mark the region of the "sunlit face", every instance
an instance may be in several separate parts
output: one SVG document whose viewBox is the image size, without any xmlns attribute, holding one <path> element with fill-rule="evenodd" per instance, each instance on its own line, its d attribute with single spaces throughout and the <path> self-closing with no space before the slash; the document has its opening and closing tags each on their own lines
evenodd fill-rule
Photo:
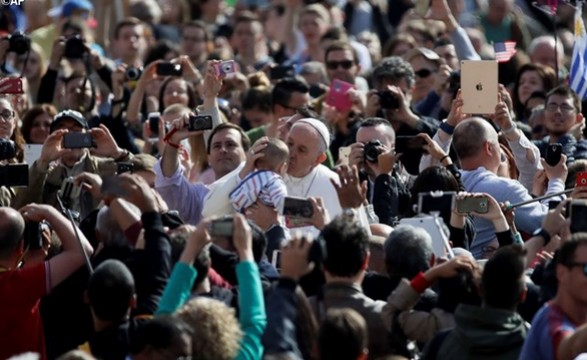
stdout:
<svg viewBox="0 0 587 360">
<path fill-rule="evenodd" d="M 52 121 L 52 117 L 46 113 L 41 113 L 34 119 L 31 126 L 29 135 L 31 143 L 36 144 L 43 144 L 48 136 L 50 132 L 50 125 Z"/>
<path fill-rule="evenodd" d="M 426 97 L 429 92 L 434 89 L 435 81 L 435 76 L 434 76 L 438 69 L 436 64 L 428 60 L 422 56 L 415 56 L 409 61 L 412 66 L 416 75 L 416 80 L 414 89 L 413 94 L 413 100 L 417 102 Z M 425 72 L 426 70 L 426 74 L 419 74 Z"/>
<path fill-rule="evenodd" d="M 582 116 L 578 115 L 575 107 L 572 98 L 556 94 L 552 94 L 547 100 L 545 107 L 545 125 L 550 134 L 561 135 L 567 133 L 578 121 L 582 120 Z"/>
<path fill-rule="evenodd" d="M 233 33 L 231 41 L 234 49 L 240 54 L 246 55 L 253 53 L 253 52 L 258 41 L 263 41 L 262 30 L 261 25 L 257 22 L 239 22 L 236 26 Z"/>
<path fill-rule="evenodd" d="M 296 123 L 291 129 L 288 134 L 286 143 L 290 153 L 288 167 L 288 174 L 295 177 L 303 177 L 310 173 L 314 167 L 321 163 L 320 156 L 322 155 L 320 151 L 320 145 L 323 140 L 314 128 L 307 124 L 301 123 Z"/>
<path fill-rule="evenodd" d="M 240 163 L 246 159 L 245 151 L 242 146 L 242 140 L 240 132 L 235 129 L 228 128 L 216 132 L 210 142 L 210 152 L 208 155 L 208 161 L 216 176 L 216 180 L 237 168 Z"/>
<path fill-rule="evenodd" d="M 338 79 L 354 85 L 355 79 L 360 69 L 358 64 L 356 64 L 354 58 L 352 51 L 348 50 L 336 50 L 328 53 L 325 63 L 328 75 L 330 80 Z"/>
<path fill-rule="evenodd" d="M 10 103 L 3 98 L 0 102 L 0 138 L 5 139 L 10 139 L 13 133 L 16 126 L 16 114 L 13 108 Z"/>
<path fill-rule="evenodd" d="M 524 104 L 528 99 L 531 94 L 536 91 L 544 91 L 544 86 L 543 82 L 538 73 L 538 72 L 532 70 L 530 71 L 526 71 L 521 75 L 519 84 L 518 89 L 518 98 L 520 103 Z"/>
<path fill-rule="evenodd" d="M 329 25 L 326 21 L 319 16 L 311 13 L 307 13 L 300 17 L 299 28 L 308 44 L 317 45 L 320 41 L 321 37 L 325 34 L 328 29 Z"/>
<path fill-rule="evenodd" d="M 188 107 L 189 101 L 188 88 L 186 83 L 182 78 L 178 78 L 170 81 L 165 88 L 163 95 L 163 102 L 165 108 L 171 105 L 176 104 L 180 104 Z"/>
<path fill-rule="evenodd" d="M 208 52 L 206 40 L 206 35 L 203 29 L 191 26 L 186 26 L 183 30 L 182 35 L 181 46 L 184 54 L 185 54 L 192 59 L 198 59 L 204 57 L 206 57 Z"/>
</svg>

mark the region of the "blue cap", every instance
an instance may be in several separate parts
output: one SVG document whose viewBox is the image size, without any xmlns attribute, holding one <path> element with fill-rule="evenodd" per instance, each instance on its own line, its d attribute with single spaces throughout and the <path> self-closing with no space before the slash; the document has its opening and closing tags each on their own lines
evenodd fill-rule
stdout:
<svg viewBox="0 0 587 360">
<path fill-rule="evenodd" d="M 48 15 L 52 17 L 70 17 L 74 11 L 79 10 L 93 11 L 93 6 L 91 2 L 87 0 L 67 0 L 59 6 L 53 8 L 49 10 Z"/>
</svg>

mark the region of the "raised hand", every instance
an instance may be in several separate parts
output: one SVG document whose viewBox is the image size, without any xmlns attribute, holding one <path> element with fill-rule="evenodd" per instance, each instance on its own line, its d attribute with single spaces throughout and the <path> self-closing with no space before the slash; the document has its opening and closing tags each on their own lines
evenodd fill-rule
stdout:
<svg viewBox="0 0 587 360">
<path fill-rule="evenodd" d="M 350 167 L 346 165 L 342 165 L 336 169 L 339 176 L 340 184 L 331 179 L 331 182 L 337 192 L 340 204 L 342 208 L 358 208 L 366 202 L 367 187 L 367 183 L 365 180 L 362 184 L 359 178 L 357 166 Z"/>
</svg>

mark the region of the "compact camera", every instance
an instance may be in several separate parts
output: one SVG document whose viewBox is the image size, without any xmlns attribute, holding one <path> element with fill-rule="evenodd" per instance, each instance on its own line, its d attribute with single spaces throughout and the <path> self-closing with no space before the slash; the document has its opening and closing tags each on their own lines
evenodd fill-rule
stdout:
<svg viewBox="0 0 587 360">
<path fill-rule="evenodd" d="M 225 237 L 232 238 L 233 232 L 233 216 L 226 216 L 221 218 L 212 220 L 209 226 L 208 230 L 211 236 L 216 237 Z"/>
<path fill-rule="evenodd" d="M 378 140 L 372 140 L 365 144 L 363 149 L 364 157 L 365 160 L 371 163 L 377 163 L 378 161 L 378 156 L 379 156 L 381 152 L 379 148 L 383 144 Z"/>
<path fill-rule="evenodd" d="M 236 73 L 236 65 L 234 61 L 235 60 L 230 60 L 226 61 L 221 62 L 223 63 L 214 64 L 214 68 L 217 76 L 225 76 L 229 74 Z"/>
<path fill-rule="evenodd" d="M 126 71 L 125 72 L 125 77 L 127 81 L 136 81 L 141 77 L 143 70 L 142 68 L 134 67 L 128 67 Z"/>
<path fill-rule="evenodd" d="M 15 143 L 13 141 L 4 139 L 0 139 L 0 160 L 4 160 L 11 159 L 15 157 L 16 157 L 16 152 L 17 152 Z"/>
<path fill-rule="evenodd" d="M 213 128 L 212 117 L 209 115 L 199 115 L 197 116 L 190 116 L 189 121 L 189 128 L 188 126 L 189 131 L 195 131 L 210 130 Z"/>
</svg>

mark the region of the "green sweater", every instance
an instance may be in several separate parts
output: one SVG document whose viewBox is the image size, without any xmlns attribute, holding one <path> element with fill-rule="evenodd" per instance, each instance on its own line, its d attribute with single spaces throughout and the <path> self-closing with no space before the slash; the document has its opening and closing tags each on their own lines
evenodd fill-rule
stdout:
<svg viewBox="0 0 587 360">
<path fill-rule="evenodd" d="M 244 334 L 241 343 L 241 347 L 236 360 L 257 360 L 262 358 L 264 349 L 261 341 L 267 320 L 265 310 L 264 299 L 260 279 L 259 271 L 256 263 L 248 261 L 242 261 L 236 267 L 236 273 L 239 286 L 239 302 L 240 314 L 239 319 L 241 328 Z M 184 304 L 190 297 L 193 284 L 197 276 L 197 270 L 192 266 L 178 261 L 174 267 L 173 271 L 160 301 L 156 315 L 163 314 L 172 314 Z"/>
<path fill-rule="evenodd" d="M 259 139 L 264 136 L 265 136 L 265 126 L 260 126 L 247 131 L 246 133 L 250 140 L 250 143 L 253 144 Z M 327 157 L 325 161 L 324 160 L 323 165 L 327 166 L 330 169 L 334 169 L 335 165 L 335 163 L 332 155 L 330 151 L 331 150 L 327 150 Z"/>
</svg>

